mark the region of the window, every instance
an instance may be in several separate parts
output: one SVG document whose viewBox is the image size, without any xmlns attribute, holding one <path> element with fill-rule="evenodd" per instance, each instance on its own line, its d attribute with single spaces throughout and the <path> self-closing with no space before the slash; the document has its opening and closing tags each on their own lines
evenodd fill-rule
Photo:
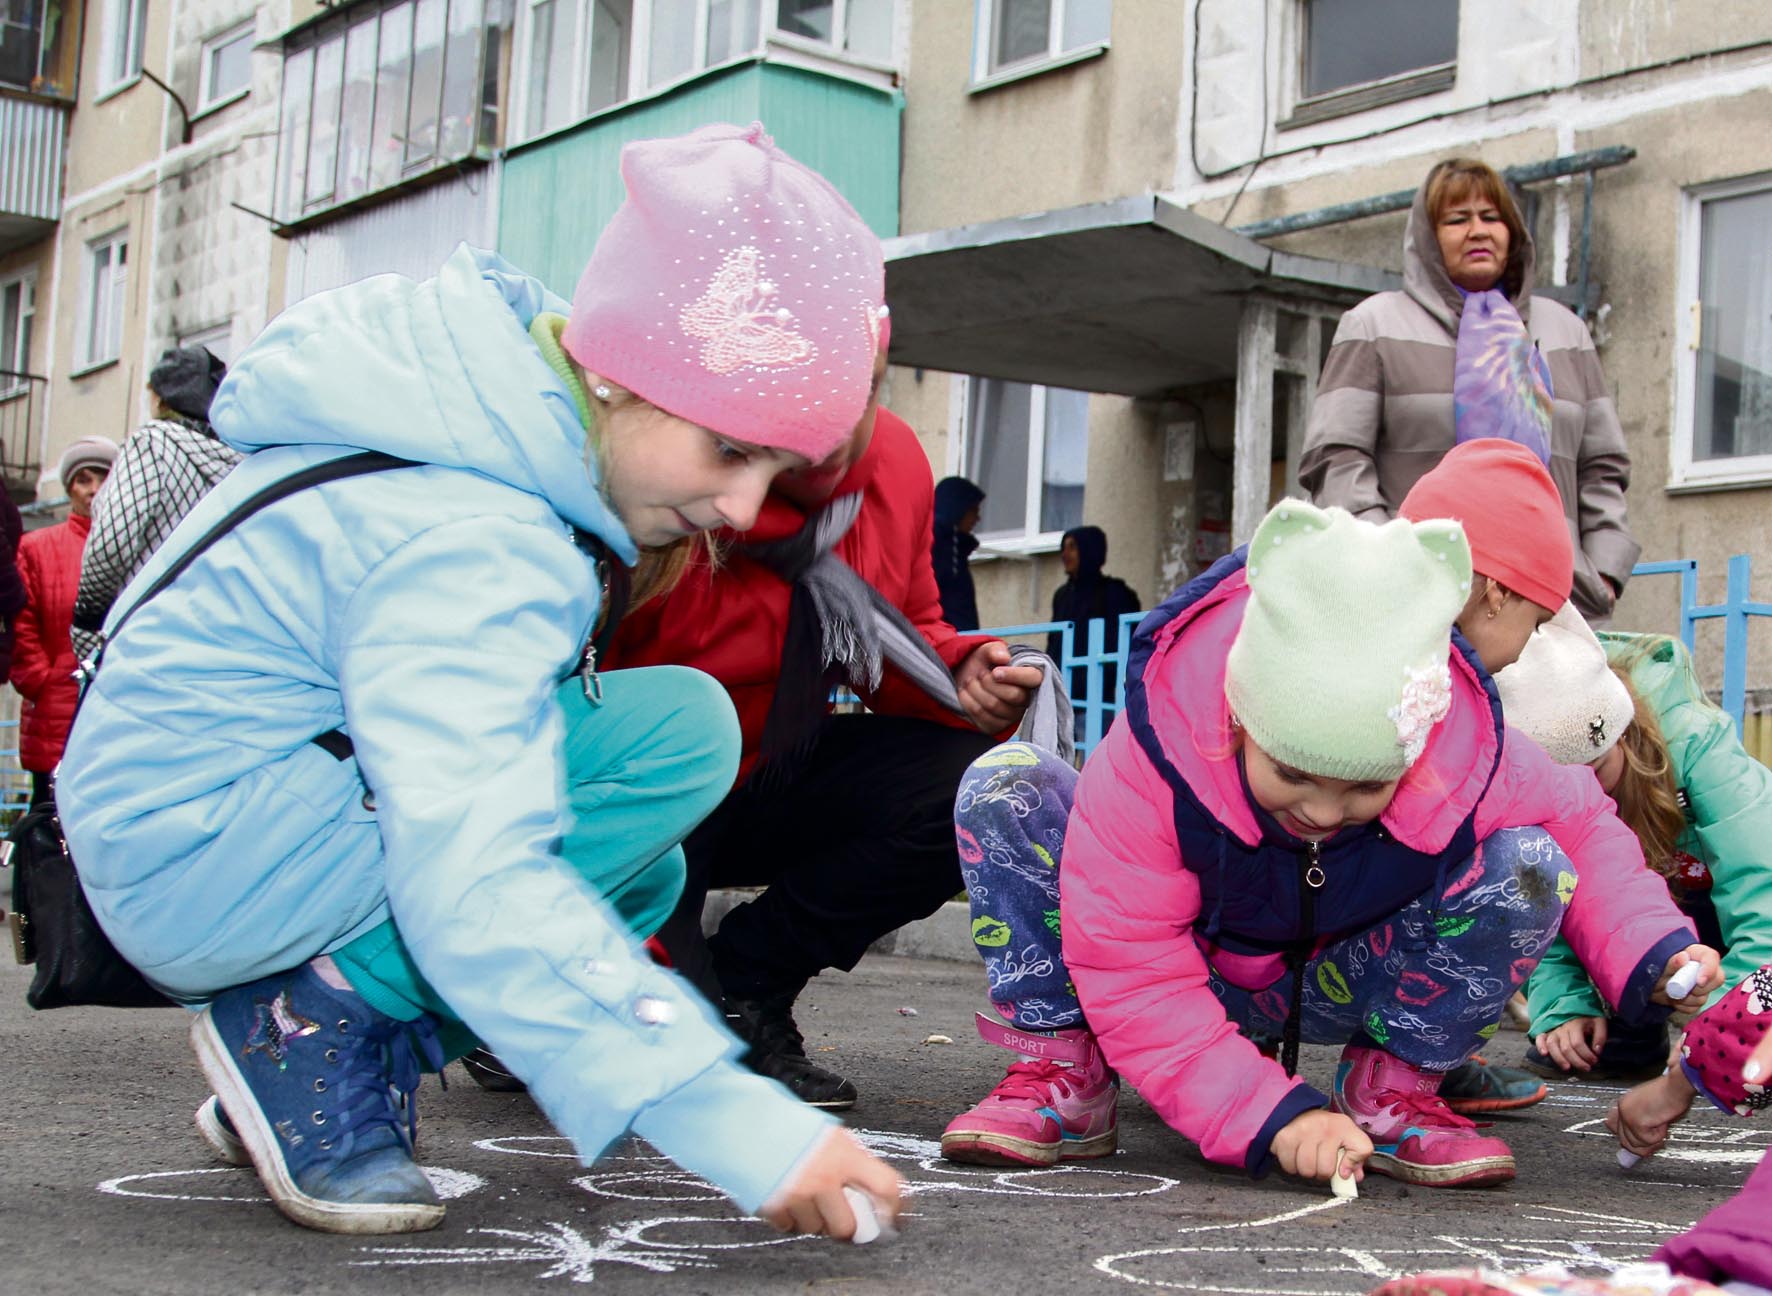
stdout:
<svg viewBox="0 0 1772 1296">
<path fill-rule="evenodd" d="M 970 378 L 967 387 L 961 472 L 986 492 L 977 533 L 982 539 L 1017 540 L 1045 538 L 1055 542 L 1058 534 L 1081 523 L 1087 454 L 1089 393 L 983 378 Z"/>
<path fill-rule="evenodd" d="M 840 59 L 890 63 L 896 0 L 528 0 L 519 36 L 526 64 L 518 73 L 525 90 L 521 111 L 522 138 L 534 138 L 724 62 L 763 51 L 769 39 L 782 38 L 802 51 L 809 43 Z"/>
<path fill-rule="evenodd" d="M 200 58 L 198 106 L 199 111 L 243 95 L 249 89 L 251 50 L 255 34 L 255 23 L 247 22 L 204 42 Z"/>
<path fill-rule="evenodd" d="M 35 310 L 35 276 L 28 274 L 0 281 L 0 397 L 12 395 L 26 387 L 25 377 L 30 374 L 31 342 Z"/>
<path fill-rule="evenodd" d="M 500 26 L 489 18 L 485 0 L 394 0 L 354 7 L 348 15 L 299 32 L 285 45 L 274 214 L 286 224 L 481 154 L 495 143 Z"/>
<path fill-rule="evenodd" d="M 1300 102 L 1324 101 L 1328 111 L 1301 114 L 1306 120 L 1362 109 L 1451 86 L 1457 51 L 1458 0 L 1299 0 L 1300 54 Z"/>
<path fill-rule="evenodd" d="M 146 18 L 146 0 L 106 0 L 104 27 L 103 58 L 100 86 L 101 93 L 120 88 L 138 78 L 141 72 Z"/>
<path fill-rule="evenodd" d="M 115 361 L 120 356 L 127 273 L 128 244 L 126 231 L 119 231 L 87 244 L 85 281 L 79 332 L 80 349 L 79 362 L 83 369 Z"/>
<path fill-rule="evenodd" d="M 1111 23 L 1111 0 L 977 0 L 973 80 L 975 84 L 1064 62 L 1106 49 Z"/>
<path fill-rule="evenodd" d="M 893 51 L 893 0 L 777 0 L 775 29 L 780 34 L 828 47 L 834 52 L 883 64 L 891 62 Z"/>
<path fill-rule="evenodd" d="M 1772 479 L 1772 175 L 1701 190 L 1689 198 L 1681 275 L 1682 299 L 1690 303 L 1684 322 L 1679 404 L 1682 435 L 1676 437 L 1674 484 L 1721 483 L 1730 478 Z"/>
</svg>

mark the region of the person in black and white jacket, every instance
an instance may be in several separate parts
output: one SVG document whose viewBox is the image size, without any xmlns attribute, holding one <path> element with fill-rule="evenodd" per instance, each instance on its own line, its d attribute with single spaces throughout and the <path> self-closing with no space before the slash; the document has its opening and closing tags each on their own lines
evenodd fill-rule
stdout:
<svg viewBox="0 0 1772 1296">
<path fill-rule="evenodd" d="M 157 406 L 156 417 L 132 434 L 117 457 L 108 482 L 94 503 L 92 526 L 85 546 L 71 632 L 76 657 L 84 662 L 99 645 L 99 633 L 113 602 L 137 572 L 195 504 L 241 460 L 241 454 L 217 438 L 208 422 L 209 405 L 226 371 L 225 365 L 204 347 L 168 348 L 150 373 L 147 387 Z"/>
</svg>

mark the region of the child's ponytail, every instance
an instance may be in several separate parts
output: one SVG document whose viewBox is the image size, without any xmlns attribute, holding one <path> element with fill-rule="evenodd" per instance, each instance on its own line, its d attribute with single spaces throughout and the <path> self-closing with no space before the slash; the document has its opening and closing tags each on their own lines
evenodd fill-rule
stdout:
<svg viewBox="0 0 1772 1296">
<path fill-rule="evenodd" d="M 1636 691 L 1624 666 L 1616 665 L 1612 668 L 1630 693 L 1634 709 L 1633 718 L 1618 743 L 1625 762 L 1612 794 L 1620 819 L 1637 835 L 1648 867 L 1672 882 L 1678 872 L 1674 859 L 1677 844 L 1687 825 L 1671 760 L 1654 706 Z"/>
</svg>

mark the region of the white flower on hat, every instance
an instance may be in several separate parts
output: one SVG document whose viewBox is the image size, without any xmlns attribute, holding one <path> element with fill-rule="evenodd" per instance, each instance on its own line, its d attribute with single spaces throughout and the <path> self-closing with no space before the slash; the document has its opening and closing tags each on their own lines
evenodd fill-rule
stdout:
<svg viewBox="0 0 1772 1296">
<path fill-rule="evenodd" d="M 1412 766 L 1422 753 L 1434 726 L 1446 717 L 1451 707 L 1451 677 L 1447 663 L 1441 660 L 1417 669 L 1404 667 L 1405 684 L 1400 700 L 1387 713 L 1397 730 L 1397 739 L 1404 752 L 1405 764 Z"/>
</svg>

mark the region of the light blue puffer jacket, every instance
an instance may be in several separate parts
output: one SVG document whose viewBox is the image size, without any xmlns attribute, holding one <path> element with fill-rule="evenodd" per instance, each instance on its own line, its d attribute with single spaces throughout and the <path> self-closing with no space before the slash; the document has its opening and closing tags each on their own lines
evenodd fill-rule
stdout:
<svg viewBox="0 0 1772 1296">
<path fill-rule="evenodd" d="M 830 1121 L 729 1060 L 736 1044 L 691 990 L 640 955 L 617 917 L 557 860 L 564 815 L 563 716 L 553 696 L 594 627 L 599 582 L 567 523 L 599 536 L 626 561 L 635 547 L 589 477 L 575 402 L 526 333 L 537 313 L 567 306 L 493 255 L 460 248 L 429 282 L 383 276 L 302 302 L 281 315 L 233 367 L 212 408 L 214 427 L 249 457 L 194 509 L 114 605 L 112 621 L 213 522 L 266 483 L 357 448 L 385 451 L 424 464 L 323 484 L 284 499 L 228 534 L 128 622 L 84 702 L 58 778 L 58 803 L 93 909 L 123 954 L 169 993 L 191 1002 L 335 949 L 393 915 L 420 970 L 484 1042 L 528 1079 L 537 1101 L 588 1161 L 629 1127 L 754 1210 L 810 1148 Z M 341 763 L 309 740 L 342 725 L 357 755 Z"/>
</svg>

